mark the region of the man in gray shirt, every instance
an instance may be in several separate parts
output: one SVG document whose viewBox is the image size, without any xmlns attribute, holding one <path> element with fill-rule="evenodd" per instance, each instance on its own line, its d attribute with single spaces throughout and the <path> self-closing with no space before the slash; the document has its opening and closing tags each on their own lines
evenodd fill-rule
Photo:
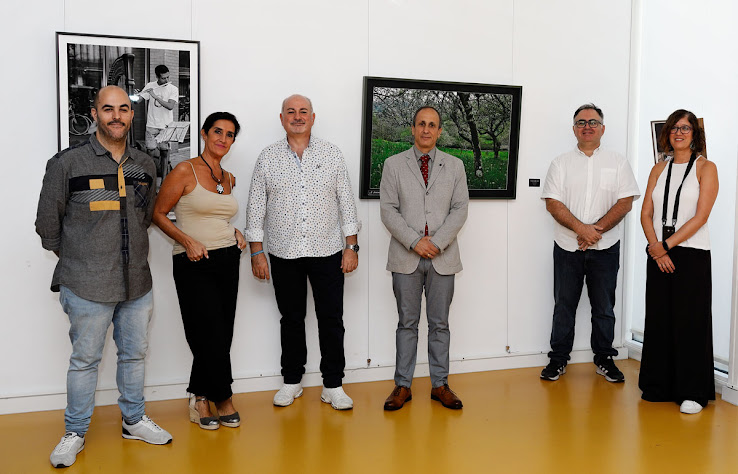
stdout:
<svg viewBox="0 0 738 474">
<path fill-rule="evenodd" d="M 143 389 L 148 326 L 153 311 L 152 281 L 148 263 L 148 227 L 151 221 L 155 196 L 154 181 L 156 174 L 154 164 L 149 156 L 128 146 L 126 139 L 134 113 L 128 95 L 118 86 L 107 86 L 97 93 L 91 113 L 99 128 L 87 142 L 60 152 L 48 161 L 38 206 L 36 228 L 44 248 L 54 252 L 59 258 L 52 280 L 51 290 L 60 293 L 60 301 L 69 318 L 72 349 L 67 377 L 67 407 L 65 413 L 66 433 L 49 457 L 54 467 L 69 467 L 82 449 L 93 411 L 98 369 L 110 323 L 114 325 L 113 337 L 118 350 L 117 383 L 120 392 L 119 405 L 122 415 L 122 436 L 127 439 L 137 439 L 152 444 L 169 444 L 172 436 L 146 416 Z"/>
</svg>

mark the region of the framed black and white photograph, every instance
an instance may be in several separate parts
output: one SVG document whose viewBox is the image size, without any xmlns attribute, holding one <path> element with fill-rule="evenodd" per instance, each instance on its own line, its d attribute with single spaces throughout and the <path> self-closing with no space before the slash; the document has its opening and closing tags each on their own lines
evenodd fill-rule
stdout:
<svg viewBox="0 0 738 474">
<path fill-rule="evenodd" d="M 666 159 L 667 155 L 664 150 L 659 144 L 659 137 L 666 122 L 666 120 L 658 120 L 654 121 L 650 121 L 651 125 L 652 142 L 653 146 L 655 164 Z M 698 118 L 698 123 L 704 134 L 704 123 L 703 118 Z M 707 158 L 707 153 L 706 150 L 701 154 Z"/>
<path fill-rule="evenodd" d="M 59 151 L 84 141 L 97 130 L 91 114 L 94 94 L 103 87 L 116 84 L 128 93 L 133 105 L 134 117 L 129 133 L 129 145 L 150 154 L 157 166 L 158 184 L 175 165 L 199 153 L 199 42 L 175 40 L 81 34 L 58 32 L 56 36 L 57 50 L 57 77 L 59 130 L 58 141 Z"/>
<path fill-rule="evenodd" d="M 420 106 L 433 106 L 440 112 L 442 129 L 437 148 L 461 159 L 465 166 L 470 198 L 489 198 L 514 199 L 516 195 L 516 180 L 519 140 L 522 87 L 515 86 L 400 79 L 375 77 L 364 77 L 363 117 L 360 198 L 379 198 L 379 189 L 384 161 L 390 156 L 411 148 L 414 142 L 411 131 L 413 114 Z"/>
<path fill-rule="evenodd" d="M 658 139 L 664 126 L 666 122 L 665 120 L 658 120 L 656 121 L 651 121 L 651 127 L 652 141 L 654 153 L 654 157 L 655 163 L 662 161 L 667 157 L 662 147 L 658 144 Z"/>
</svg>

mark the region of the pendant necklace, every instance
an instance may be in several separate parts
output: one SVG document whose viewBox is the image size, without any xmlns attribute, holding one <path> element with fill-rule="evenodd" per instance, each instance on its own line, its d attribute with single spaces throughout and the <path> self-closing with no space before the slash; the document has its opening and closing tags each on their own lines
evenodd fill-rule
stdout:
<svg viewBox="0 0 738 474">
<path fill-rule="evenodd" d="M 203 158 L 201 154 L 200 157 L 209 169 L 211 174 L 212 179 L 217 183 L 216 189 L 219 195 L 224 193 L 224 188 L 222 184 L 222 182 L 224 178 L 224 172 L 221 166 L 221 179 L 216 178 L 216 177 L 212 168 L 211 167 L 204 158 Z"/>
</svg>

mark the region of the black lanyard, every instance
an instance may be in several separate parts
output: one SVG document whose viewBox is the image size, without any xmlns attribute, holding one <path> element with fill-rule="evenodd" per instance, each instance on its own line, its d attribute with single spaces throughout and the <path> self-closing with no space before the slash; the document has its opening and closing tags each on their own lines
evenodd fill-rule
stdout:
<svg viewBox="0 0 738 474">
<path fill-rule="evenodd" d="M 680 196 L 683 184 L 693 165 L 696 160 L 696 156 L 693 152 L 692 154 L 681 183 L 676 193 L 674 208 L 672 219 L 672 227 L 676 226 Z M 673 160 L 673 158 L 669 164 L 665 186 L 662 216 L 662 225 L 666 226 L 666 217 L 668 210 L 668 201 Z"/>
</svg>

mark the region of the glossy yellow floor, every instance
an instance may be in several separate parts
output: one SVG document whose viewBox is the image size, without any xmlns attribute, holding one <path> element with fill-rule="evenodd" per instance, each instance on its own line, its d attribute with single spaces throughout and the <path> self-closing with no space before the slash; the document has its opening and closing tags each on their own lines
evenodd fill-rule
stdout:
<svg viewBox="0 0 738 474">
<path fill-rule="evenodd" d="M 642 402 L 637 385 L 639 362 L 632 360 L 618 362 L 626 377 L 626 384 L 610 384 L 596 374 L 593 364 L 573 364 L 558 382 L 540 381 L 537 368 L 454 375 L 449 382 L 465 403 L 463 410 L 452 411 L 429 399 L 430 382 L 427 378 L 416 379 L 413 389 L 414 399 L 398 412 L 383 412 L 382 403 L 393 387 L 391 381 L 348 385 L 346 389 L 356 403 L 353 411 L 339 412 L 320 402 L 320 387 L 308 388 L 292 407 L 276 408 L 270 404 L 274 391 L 236 395 L 235 403 L 245 420 L 240 428 L 206 432 L 188 421 L 185 400 L 148 403 L 147 412 L 174 435 L 173 445 L 153 446 L 120 438 L 120 415 L 116 406 L 97 407 L 84 450 L 68 472 L 143 473 L 407 473 L 431 472 L 586 473 L 738 473 L 738 407 L 717 400 L 699 415 L 681 415 L 676 404 Z M 0 416 L 0 473 L 53 472 L 47 458 L 63 431 L 62 411 Z"/>
</svg>

